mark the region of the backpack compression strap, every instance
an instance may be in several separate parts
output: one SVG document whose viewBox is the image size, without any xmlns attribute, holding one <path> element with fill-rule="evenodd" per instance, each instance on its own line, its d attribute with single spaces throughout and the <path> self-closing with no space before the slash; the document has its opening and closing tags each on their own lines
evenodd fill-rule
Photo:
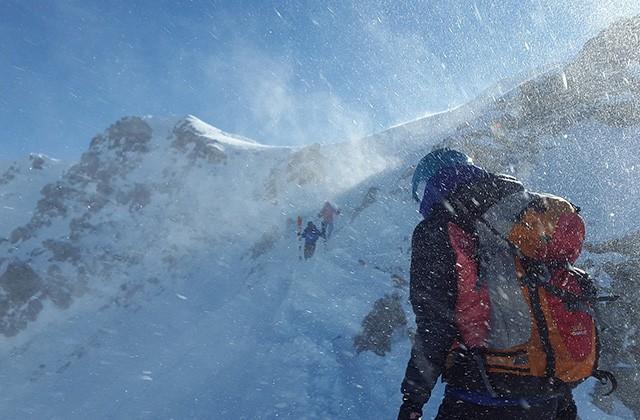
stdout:
<svg viewBox="0 0 640 420">
<path fill-rule="evenodd" d="M 505 242 L 515 255 L 521 260 L 526 273 L 522 280 L 528 289 L 530 297 L 532 297 L 532 306 L 533 310 L 539 309 L 538 294 L 539 288 L 543 288 L 551 294 L 559 298 L 573 310 L 580 310 L 583 304 L 618 300 L 619 296 L 597 296 L 597 291 L 588 273 L 575 267 L 568 261 L 561 263 L 544 262 L 535 261 L 524 254 L 518 247 L 488 221 L 483 215 L 477 218 L 484 225 L 498 238 Z M 557 287 L 549 282 L 551 269 L 565 269 L 575 276 L 585 293 L 581 296 L 572 293 Z M 547 376 L 553 377 L 553 351 L 547 339 L 544 338 L 546 328 L 543 317 L 539 313 L 535 316 L 541 336 L 542 344 L 549 358 L 547 366 Z M 591 375 L 603 385 L 610 384 L 612 388 L 603 395 L 611 395 L 617 388 L 617 380 L 611 372 L 603 370 L 595 369 Z M 490 393 L 492 389 L 487 377 L 487 388 Z M 484 363 L 478 363 L 480 369 L 484 368 Z M 482 380 L 487 376 L 486 370 Z"/>
</svg>

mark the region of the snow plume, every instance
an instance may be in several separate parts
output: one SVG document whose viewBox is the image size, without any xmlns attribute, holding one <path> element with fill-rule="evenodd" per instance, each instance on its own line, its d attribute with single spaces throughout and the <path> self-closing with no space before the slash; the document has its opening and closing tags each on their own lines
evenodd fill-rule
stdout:
<svg viewBox="0 0 640 420">
<path fill-rule="evenodd" d="M 465 90 L 466 83 L 455 82 L 453 74 L 436 48 L 431 48 L 429 41 L 420 33 L 395 26 L 389 21 L 391 17 L 384 6 L 378 4 L 376 13 L 372 14 L 369 3 L 355 6 L 358 19 L 357 31 L 363 31 L 362 41 L 376 58 L 372 63 L 374 76 L 378 84 L 367 92 L 372 102 L 382 104 L 381 109 L 376 109 L 376 113 L 388 115 L 395 120 L 401 119 L 404 121 L 423 116 L 434 109 L 425 109 L 427 104 L 433 103 L 433 97 L 449 98 L 448 109 L 460 104 L 471 98 Z M 379 84 L 385 87 L 380 89 Z"/>
<path fill-rule="evenodd" d="M 217 56 L 209 58 L 207 72 L 213 85 L 224 84 L 229 85 L 229 90 L 238 96 L 234 100 L 245 99 L 250 116 L 238 115 L 233 123 L 238 132 L 251 132 L 253 127 L 261 127 L 256 137 L 274 139 L 279 143 L 292 145 L 341 141 L 359 138 L 373 131 L 373 123 L 368 113 L 345 103 L 341 97 L 334 92 L 330 83 L 326 78 L 322 78 L 326 84 L 319 86 L 312 86 L 297 72 L 295 62 L 291 57 L 274 57 L 252 47 L 240 44 L 232 49 L 230 57 Z"/>
<path fill-rule="evenodd" d="M 391 154 L 387 154 L 384 148 L 377 149 L 371 141 L 366 141 L 352 142 L 337 146 L 335 151 L 330 153 L 337 155 L 333 158 L 337 164 L 331 166 L 332 175 L 334 180 L 333 184 L 334 188 L 332 192 L 337 194 L 353 187 L 380 173 L 397 168 L 401 163 L 397 156 Z"/>
<path fill-rule="evenodd" d="M 567 7 L 563 9 L 567 14 L 572 15 L 574 19 L 584 25 L 588 26 L 592 32 L 606 27 L 617 20 L 640 13 L 640 5 L 637 1 L 633 0 L 572 0 L 572 7 Z"/>
<path fill-rule="evenodd" d="M 502 167 L 532 165 L 524 180 L 528 188 L 560 194 L 582 206 L 592 242 L 588 266 L 607 274 L 613 292 L 621 295 L 638 281 L 637 233 L 625 234 L 637 221 L 638 116 L 635 85 L 619 85 L 627 71 L 623 68 L 586 96 L 574 94 L 593 84 L 567 70 L 567 91 L 558 72 L 543 75 L 498 98 L 487 97 L 473 105 L 394 128 L 367 139 L 341 144 L 272 148 L 225 133 L 192 117 L 174 121 L 151 118 L 124 118 L 93 139 L 79 163 L 43 187 L 30 220 L 0 242 L 0 334 L 0 375 L 5 383 L 0 418 L 139 418 L 393 418 L 401 399 L 398 390 L 410 351 L 411 315 L 408 287 L 412 230 L 421 218 L 410 196 L 411 167 L 434 143 L 459 146 L 479 161 Z M 640 412 L 637 396 L 637 297 L 627 294 L 608 312 L 608 333 L 622 331 L 603 343 L 603 368 L 615 370 L 623 389 L 610 402 L 598 402 L 610 416 L 591 405 L 592 379 L 576 388 L 581 419 L 631 418 Z M 236 65 L 266 67 L 238 69 L 236 84 L 251 81 L 242 75 L 254 72 L 263 83 L 232 87 L 263 96 L 249 112 L 274 123 L 271 129 L 311 134 L 285 118 L 301 103 L 294 67 L 247 55 L 219 65 L 218 71 L 232 71 Z M 311 260 L 302 261 L 295 231 L 295 216 L 314 221 L 325 199 L 334 200 L 343 209 L 329 242 L 320 241 Z M 636 45 L 628 42 L 603 54 L 598 40 L 581 57 L 605 57 L 606 71 Z M 36 186 L 18 166 L 6 176 L 17 191 Z M 424 412 L 426 418 L 434 417 L 444 389 L 438 384 Z M 480 1 L 471 13 L 483 22 L 488 19 Z M 272 114 L 265 108 L 269 94 L 278 100 Z"/>
<path fill-rule="evenodd" d="M 232 101 L 243 98 L 248 100 L 248 115 L 237 115 L 232 125 L 240 132 L 251 131 L 251 127 L 257 126 L 261 127 L 257 138 L 277 139 L 279 143 L 294 146 L 305 144 L 309 145 L 292 151 L 291 156 L 273 169 L 270 179 L 271 185 L 265 194 L 271 198 L 278 176 L 285 173 L 289 181 L 297 182 L 307 188 L 313 183 L 316 187 L 304 191 L 313 197 L 324 196 L 330 198 L 375 174 L 394 166 L 397 162 L 382 151 L 377 151 L 365 142 L 355 141 L 374 131 L 370 109 L 359 108 L 347 103 L 335 93 L 329 81 L 324 77 L 324 86 L 313 86 L 297 73 L 295 61 L 286 57 L 273 57 L 246 45 L 238 44 L 227 58 L 209 58 L 207 73 L 213 83 L 221 83 L 224 79 L 237 98 L 227 98 Z M 341 143 L 335 148 L 327 145 L 335 142 Z"/>
</svg>

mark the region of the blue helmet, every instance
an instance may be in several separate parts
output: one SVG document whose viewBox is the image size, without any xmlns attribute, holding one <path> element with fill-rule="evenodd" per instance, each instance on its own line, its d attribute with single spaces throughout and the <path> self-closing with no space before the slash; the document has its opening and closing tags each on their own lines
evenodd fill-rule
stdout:
<svg viewBox="0 0 640 420">
<path fill-rule="evenodd" d="M 412 195 L 419 203 L 422 197 L 418 193 L 418 185 L 422 182 L 427 181 L 442 169 L 447 167 L 467 165 L 473 165 L 472 159 L 468 156 L 455 150 L 447 148 L 443 148 L 432 151 L 421 159 L 416 168 L 412 180 Z"/>
</svg>

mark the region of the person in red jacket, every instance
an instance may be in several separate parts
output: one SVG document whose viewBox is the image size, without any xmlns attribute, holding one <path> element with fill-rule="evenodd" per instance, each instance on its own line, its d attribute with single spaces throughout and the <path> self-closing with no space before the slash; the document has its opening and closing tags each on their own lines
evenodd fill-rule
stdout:
<svg viewBox="0 0 640 420">
<path fill-rule="evenodd" d="M 301 216 L 299 215 L 298 214 L 296 221 L 296 234 L 299 236 L 302 232 L 302 226 L 303 220 Z"/>
<path fill-rule="evenodd" d="M 420 419 L 423 406 L 431 397 L 431 391 L 440 376 L 446 385 L 445 394 L 436 419 L 536 419 L 576 419 L 577 410 L 568 385 L 550 378 L 503 374 L 488 374 L 474 354 L 459 344 L 463 333 L 456 322 L 459 287 L 460 265 L 458 261 L 461 251 L 454 248 L 452 235 L 457 235 L 459 247 L 469 246 L 475 236 L 476 222 L 491 207 L 505 198 L 524 191 L 523 185 L 512 177 L 492 174 L 473 164 L 469 157 L 452 149 L 439 149 L 425 156 L 416 170 L 413 185 L 414 197 L 418 198 L 417 184 L 427 182 L 420 209 L 423 219 L 416 227 L 413 234 L 410 276 L 410 299 L 415 315 L 416 331 L 409 361 L 401 388 L 403 399 L 398 416 L 399 420 Z"/>
<path fill-rule="evenodd" d="M 318 215 L 321 220 L 321 231 L 326 241 L 331 237 L 334 227 L 334 220 L 335 216 L 340 215 L 340 209 L 334 206 L 327 200 Z"/>
</svg>

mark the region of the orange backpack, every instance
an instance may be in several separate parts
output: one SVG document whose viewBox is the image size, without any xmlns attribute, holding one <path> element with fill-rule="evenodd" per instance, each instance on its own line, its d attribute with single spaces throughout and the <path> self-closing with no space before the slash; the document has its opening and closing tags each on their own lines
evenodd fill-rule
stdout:
<svg viewBox="0 0 640 420">
<path fill-rule="evenodd" d="M 476 235 L 472 236 L 454 224 L 449 224 L 449 237 L 455 253 L 458 272 L 458 291 L 455 318 L 464 347 L 482 353 L 481 371 L 488 386 L 486 372 L 526 376 L 555 378 L 567 383 L 574 384 L 595 375 L 603 382 L 609 379 L 615 389 L 615 379 L 607 372 L 597 370 L 599 345 L 593 305 L 597 299 L 595 287 L 586 273 L 572 266 L 580 254 L 585 235 L 585 227 L 576 207 L 560 197 L 538 194 L 524 191 L 507 197 L 489 209 L 476 224 Z"/>
</svg>

